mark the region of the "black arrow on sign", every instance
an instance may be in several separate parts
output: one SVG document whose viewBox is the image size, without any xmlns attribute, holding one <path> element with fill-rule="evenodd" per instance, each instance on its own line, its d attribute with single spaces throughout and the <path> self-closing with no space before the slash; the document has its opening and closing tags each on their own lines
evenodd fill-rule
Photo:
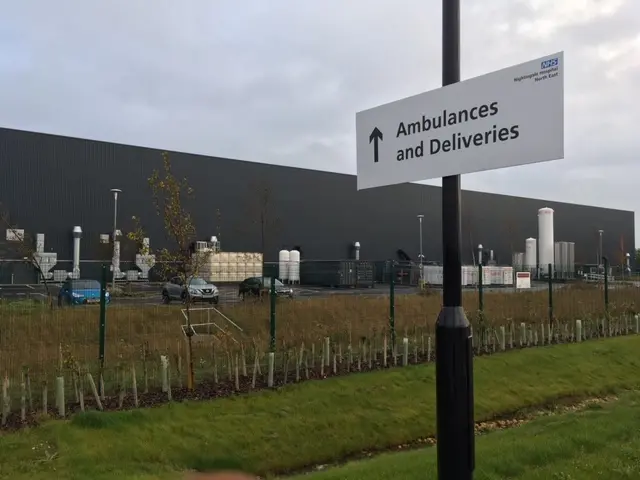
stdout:
<svg viewBox="0 0 640 480">
<path fill-rule="evenodd" d="M 383 135 L 381 131 L 376 127 L 375 126 L 369 138 L 370 143 L 373 142 L 374 146 L 374 163 L 377 163 L 379 158 L 378 147 L 378 142 L 383 140 Z"/>
</svg>

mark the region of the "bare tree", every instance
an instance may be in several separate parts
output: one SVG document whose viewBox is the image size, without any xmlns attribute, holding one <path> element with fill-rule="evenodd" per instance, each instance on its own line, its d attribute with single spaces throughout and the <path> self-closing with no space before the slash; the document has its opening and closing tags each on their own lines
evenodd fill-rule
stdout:
<svg viewBox="0 0 640 480">
<path fill-rule="evenodd" d="M 626 266 L 626 255 L 624 243 L 624 238 L 622 234 L 620 235 L 619 246 L 619 258 L 620 260 L 621 270 L 623 273 Z"/>
<path fill-rule="evenodd" d="M 190 280 L 199 274 L 210 252 L 194 252 L 193 245 L 197 238 L 197 231 L 191 215 L 184 205 L 185 200 L 193 198 L 194 191 L 188 183 L 186 178 L 180 179 L 173 174 L 168 153 L 163 152 L 163 171 L 155 170 L 148 179 L 148 184 L 152 192 L 152 198 L 156 213 L 163 220 L 166 237 L 171 246 L 162 248 L 152 252 L 146 246 L 144 240 L 146 235 L 139 218 L 133 216 L 134 228 L 127 236 L 130 240 L 135 241 L 143 255 L 155 254 L 156 268 L 164 278 L 178 277 L 184 287 L 184 295 L 185 315 L 187 323 L 188 358 L 188 388 L 193 391 L 194 385 L 194 368 L 192 342 L 193 330 L 191 326 L 191 314 L 190 305 L 192 301 L 189 285 Z"/>
<path fill-rule="evenodd" d="M 515 222 L 512 216 L 508 216 L 504 223 L 505 228 L 505 232 L 509 246 L 511 258 L 508 260 L 513 263 L 514 253 L 516 253 L 515 246 L 515 242 L 517 241 L 516 232 Z"/>
<path fill-rule="evenodd" d="M 473 265 L 476 265 L 476 246 L 474 243 L 474 237 L 475 231 L 472 220 L 472 214 L 469 208 L 465 209 L 463 204 L 462 219 L 461 218 L 462 227 L 462 232 L 464 236 L 465 232 L 467 237 L 469 247 L 471 254 L 471 258 Z"/>
<path fill-rule="evenodd" d="M 260 248 L 262 256 L 262 275 L 265 276 L 265 259 L 267 251 L 273 247 L 273 241 L 275 234 L 279 229 L 281 225 L 280 219 L 275 212 L 274 197 L 273 190 L 267 181 L 259 181 L 250 185 L 250 190 L 246 207 L 247 215 L 252 225 L 257 228 L 260 241 Z"/>
<path fill-rule="evenodd" d="M 45 288 L 47 302 L 50 307 L 53 307 L 52 297 L 49 284 L 43 269 L 43 259 L 37 250 L 36 241 L 28 233 L 21 229 L 13 222 L 7 209 L 0 203 L 0 225 L 11 239 L 7 239 L 8 253 L 9 255 L 17 257 L 16 259 L 34 267 Z"/>
</svg>

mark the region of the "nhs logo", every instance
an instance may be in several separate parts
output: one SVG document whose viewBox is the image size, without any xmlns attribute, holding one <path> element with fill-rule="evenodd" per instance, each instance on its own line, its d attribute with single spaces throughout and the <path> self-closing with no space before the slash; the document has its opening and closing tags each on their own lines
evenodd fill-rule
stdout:
<svg viewBox="0 0 640 480">
<path fill-rule="evenodd" d="M 541 62 L 541 69 L 543 70 L 555 67 L 559 65 L 559 61 L 558 57 L 554 57 L 556 58 L 551 59 Z"/>
</svg>

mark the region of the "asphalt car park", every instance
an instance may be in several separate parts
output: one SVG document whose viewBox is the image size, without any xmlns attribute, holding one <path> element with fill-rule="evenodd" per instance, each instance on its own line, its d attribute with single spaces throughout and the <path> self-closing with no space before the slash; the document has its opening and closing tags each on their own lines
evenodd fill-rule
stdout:
<svg viewBox="0 0 640 480">
<path fill-rule="evenodd" d="M 314 286 L 292 285 L 293 295 L 293 299 L 304 299 L 321 297 L 358 296 L 375 297 L 388 295 L 390 290 L 389 285 L 383 284 L 377 284 L 373 287 L 369 288 L 365 287 L 351 288 L 334 288 Z M 243 301 L 241 296 L 238 293 L 238 285 L 233 285 L 223 284 L 218 286 L 221 305 L 239 303 Z M 149 303 L 158 304 L 162 303 L 159 287 L 155 293 L 151 292 L 147 295 L 141 296 L 136 295 L 129 297 L 117 297 L 113 299 L 114 303 L 124 302 L 131 303 Z M 418 286 L 395 285 L 395 295 L 415 294 L 419 292 Z M 485 287 L 485 292 L 515 292 L 515 288 L 493 287 Z M 544 290 L 548 288 L 547 283 L 533 283 L 531 290 Z M 466 290 L 471 291 L 477 290 L 472 287 Z M 555 285 L 554 288 L 560 288 L 562 285 Z"/>
<path fill-rule="evenodd" d="M 334 288 L 315 286 L 291 285 L 293 292 L 293 298 L 307 298 L 351 295 L 366 296 L 384 296 L 389 294 L 390 287 L 386 284 L 377 284 L 373 287 L 343 288 Z M 148 283 L 132 283 L 127 285 L 117 285 L 127 294 L 112 296 L 111 303 L 116 304 L 125 304 L 129 305 L 144 304 L 162 304 L 162 284 Z M 44 300 L 46 296 L 46 290 L 43 284 L 38 285 L 0 285 L 0 299 L 13 300 L 29 299 L 36 300 Z M 234 284 L 217 285 L 219 290 L 220 304 L 233 304 L 242 302 L 242 298 L 238 292 L 238 285 Z M 417 286 L 395 285 L 395 295 L 414 294 L 420 291 Z M 515 288 L 495 287 L 485 286 L 485 292 L 515 292 Z M 532 282 L 531 290 L 537 291 L 548 289 L 548 284 L 544 282 Z M 49 290 L 53 296 L 57 296 L 60 286 L 56 284 L 49 284 Z M 565 284 L 554 284 L 554 288 L 562 288 Z M 471 287 L 465 290 L 473 291 L 477 288 Z"/>
</svg>

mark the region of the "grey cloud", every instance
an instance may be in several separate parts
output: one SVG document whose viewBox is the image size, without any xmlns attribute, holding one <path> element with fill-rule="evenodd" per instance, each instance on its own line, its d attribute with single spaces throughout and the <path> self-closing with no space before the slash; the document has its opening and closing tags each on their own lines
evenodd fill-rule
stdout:
<svg viewBox="0 0 640 480">
<path fill-rule="evenodd" d="M 355 173 L 355 112 L 440 86 L 440 2 L 436 0 L 365 0 L 309 2 L 290 0 L 257 0 L 177 3 L 169 0 L 157 0 L 154 5 L 116 0 L 100 3 L 69 0 L 50 2 L 24 0 L 4 6 L 0 27 L 0 125 L 172 149 L 343 172 Z M 639 69 L 633 68 L 613 80 L 607 76 L 622 60 L 608 62 L 597 55 L 597 47 L 637 36 L 640 3 L 629 0 L 611 4 L 613 13 L 586 20 L 569 16 L 550 36 L 518 33 L 524 23 L 535 24 L 538 19 L 554 20 L 556 2 L 546 2 L 538 12 L 526 1 L 505 0 L 463 1 L 462 72 L 464 79 L 560 50 L 566 51 L 566 160 L 467 176 L 462 180 L 465 188 L 635 209 L 639 203 L 631 192 L 640 168 L 634 157 L 640 146 L 635 129 L 640 122 Z M 580 3 L 562 0 L 566 12 Z"/>
</svg>

